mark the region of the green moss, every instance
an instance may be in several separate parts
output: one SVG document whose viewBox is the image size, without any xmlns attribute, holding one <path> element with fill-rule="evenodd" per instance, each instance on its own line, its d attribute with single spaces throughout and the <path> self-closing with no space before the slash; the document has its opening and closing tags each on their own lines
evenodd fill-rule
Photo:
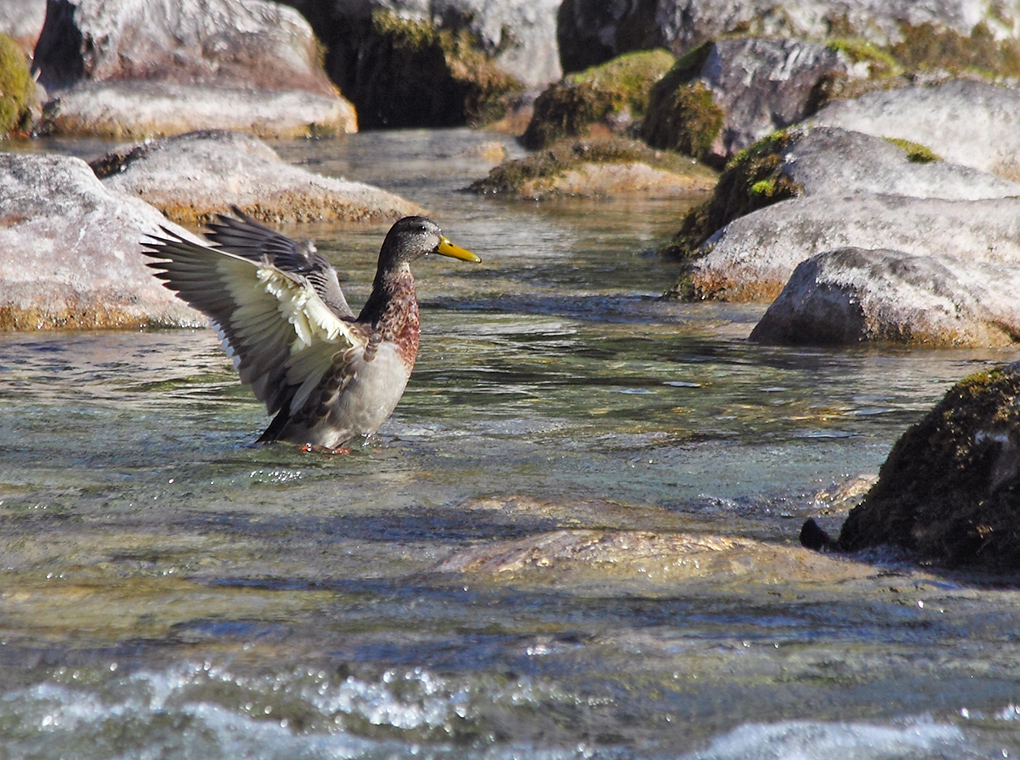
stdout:
<svg viewBox="0 0 1020 760">
<path fill-rule="evenodd" d="M 908 161 L 921 164 L 930 163 L 945 160 L 926 146 L 905 139 L 885 137 L 885 140 L 895 145 L 906 152 Z"/>
<path fill-rule="evenodd" d="M 34 84 L 24 55 L 16 43 L 8 35 L 0 34 L 0 137 L 4 137 L 19 127 L 27 116 L 34 92 Z"/>
<path fill-rule="evenodd" d="M 583 135 L 592 124 L 601 122 L 612 116 L 627 113 L 631 119 L 641 118 L 648 109 L 649 92 L 654 83 L 667 73 L 675 60 L 666 50 L 652 50 L 621 55 L 608 62 L 571 75 L 546 89 L 535 102 L 533 117 L 522 139 L 527 148 L 542 148 L 562 138 Z"/>
<path fill-rule="evenodd" d="M 801 195 L 803 189 L 782 173 L 782 154 L 790 144 L 791 138 L 787 132 L 781 131 L 770 135 L 739 153 L 731 159 L 721 176 L 711 199 L 688 212 L 682 220 L 680 229 L 669 244 L 661 252 L 684 262 L 693 259 L 701 245 L 716 231 L 735 219 L 776 202 Z"/>
<path fill-rule="evenodd" d="M 711 147 L 721 131 L 725 114 L 715 103 L 710 89 L 697 79 L 712 48 L 712 43 L 706 43 L 678 60 L 674 67 L 652 87 L 647 115 L 642 126 L 642 137 L 650 146 L 683 152 L 702 160 L 708 157 Z"/>
<path fill-rule="evenodd" d="M 579 165 L 589 163 L 641 163 L 678 174 L 694 175 L 708 179 L 714 178 L 714 173 L 706 167 L 693 164 L 690 159 L 676 154 L 651 149 L 642 143 L 616 136 L 610 136 L 597 139 L 564 139 L 541 151 L 522 159 L 507 161 L 490 171 L 488 177 L 473 183 L 469 189 L 475 192 L 499 194 L 516 194 L 530 180 L 555 177 Z"/>
<path fill-rule="evenodd" d="M 976 24 L 969 36 L 962 35 L 954 30 L 937 26 L 930 22 L 916 26 L 902 25 L 901 30 L 903 39 L 891 48 L 890 52 L 901 66 L 908 71 L 947 71 L 954 74 L 969 72 L 991 79 L 1020 76 L 1020 41 L 1012 38 L 997 40 L 985 23 Z"/>
<path fill-rule="evenodd" d="M 871 78 L 881 78 L 891 76 L 900 73 L 900 67 L 895 58 L 886 50 L 880 48 L 867 40 L 855 37 L 844 37 L 829 40 L 825 46 L 833 51 L 841 53 L 854 64 L 863 63 L 868 64 Z"/>
<path fill-rule="evenodd" d="M 1016 570 L 1020 565 L 1020 492 L 1020 373 L 1014 365 L 972 375 L 954 386 L 930 412 L 899 439 L 881 469 L 879 482 L 849 516 L 842 529 L 838 544 L 849 552 L 881 544 L 894 544 L 915 551 L 924 558 L 951 564 L 976 564 L 997 569 Z"/>
</svg>

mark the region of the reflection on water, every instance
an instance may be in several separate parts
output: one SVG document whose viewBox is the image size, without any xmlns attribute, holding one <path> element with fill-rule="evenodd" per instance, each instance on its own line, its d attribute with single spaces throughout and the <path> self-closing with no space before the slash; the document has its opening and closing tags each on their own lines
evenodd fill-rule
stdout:
<svg viewBox="0 0 1020 760">
<path fill-rule="evenodd" d="M 0 348 L 0 757 L 653 757 L 1012 757 L 1020 743 L 1020 662 L 1018 592 L 977 579 L 940 574 L 883 554 L 849 560 L 810 554 L 796 547 L 796 534 L 806 514 L 838 527 L 844 508 L 816 503 L 813 494 L 879 467 L 894 440 L 956 380 L 976 369 L 1013 358 L 1010 352 L 790 349 L 750 345 L 745 339 L 764 306 L 661 303 L 676 267 L 649 252 L 674 229 L 682 206 L 674 199 L 517 203 L 458 192 L 488 168 L 462 151 L 487 136 L 461 131 L 372 134 L 277 145 L 286 158 L 320 171 L 385 185 L 429 207 L 452 239 L 483 256 L 480 268 L 432 259 L 416 265 L 424 326 L 423 349 L 404 400 L 377 440 L 345 457 L 308 456 L 288 446 L 253 446 L 268 418 L 236 378 L 211 330 L 1 335 Z M 314 237 L 339 268 L 353 305 L 365 299 L 384 226 L 316 225 L 287 230 Z"/>
</svg>

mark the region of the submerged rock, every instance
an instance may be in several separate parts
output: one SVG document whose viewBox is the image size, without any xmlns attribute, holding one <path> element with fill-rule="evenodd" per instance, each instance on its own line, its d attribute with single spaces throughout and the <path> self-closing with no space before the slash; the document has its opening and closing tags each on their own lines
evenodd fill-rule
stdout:
<svg viewBox="0 0 1020 760">
<path fill-rule="evenodd" d="M 0 257 L 0 330 L 130 327 L 149 325 L 204 326 L 208 320 L 176 298 L 151 273 L 140 254 L 140 237 L 168 224 L 161 214 L 143 201 L 109 192 L 83 160 L 71 157 L 0 153 L 0 249 L 6 253 Z M 185 230 L 169 224 L 178 234 L 189 235 Z"/>
<path fill-rule="evenodd" d="M 884 544 L 903 546 L 924 560 L 954 565 L 970 565 L 999 570 L 1016 571 L 1020 566 L 1020 416 L 1020 365 L 1014 364 L 969 376 L 953 387 L 929 413 L 901 436 L 881 469 L 879 481 L 859 506 L 852 510 L 840 532 L 838 545 L 842 550 L 853 551 Z"/>
<path fill-rule="evenodd" d="M 977 261 L 966 262 L 947 256 L 916 256 L 897 251 L 844 248 L 815 255 L 798 266 L 784 289 L 752 331 L 749 340 L 769 344 L 847 345 L 868 341 L 887 341 L 934 346 L 987 346 L 1010 345 L 1020 334 L 1020 263 L 1009 265 Z"/>
<path fill-rule="evenodd" d="M 93 162 L 93 167 L 109 190 L 139 197 L 158 208 L 169 218 L 179 223 L 195 224 L 208 221 L 235 206 L 254 218 L 276 222 L 324 220 L 394 220 L 404 216 L 424 213 L 422 208 L 391 193 L 366 184 L 317 175 L 283 162 L 270 147 L 257 138 L 232 132 L 202 131 L 151 141 L 119 150 Z"/>
<path fill-rule="evenodd" d="M 504 194 L 523 199 L 538 199 L 568 195 L 595 197 L 637 192 L 657 196 L 706 192 L 715 184 L 716 178 L 712 171 L 684 157 L 664 151 L 654 151 L 638 142 L 615 137 L 594 140 L 563 140 L 549 148 L 522 159 L 510 160 L 493 169 L 487 177 L 472 184 L 470 190 L 481 193 Z"/>
<path fill-rule="evenodd" d="M 201 128 L 248 129 L 258 134 L 288 137 L 357 131 L 354 109 L 342 99 L 320 66 L 317 43 L 307 22 L 294 9 L 261 0 L 186 0 L 171 4 L 150 0 L 126 4 L 112 0 L 56 0 L 48 4 L 45 24 L 36 47 L 34 68 L 53 100 L 46 110 L 44 128 L 57 133 L 132 137 L 167 134 Z"/>
</svg>

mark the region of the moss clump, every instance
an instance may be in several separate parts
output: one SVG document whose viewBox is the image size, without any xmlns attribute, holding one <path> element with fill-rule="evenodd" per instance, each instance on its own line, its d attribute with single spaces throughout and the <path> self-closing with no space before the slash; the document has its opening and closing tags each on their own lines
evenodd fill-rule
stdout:
<svg viewBox="0 0 1020 760">
<path fill-rule="evenodd" d="M 344 39 L 337 42 L 330 58 L 331 74 L 358 109 L 360 123 L 365 127 L 453 126 L 488 121 L 502 116 L 509 101 L 524 89 L 521 83 L 498 68 L 477 46 L 474 37 L 466 30 L 439 29 L 429 21 L 406 19 L 390 11 L 375 10 L 367 22 L 350 21 Z"/>
<path fill-rule="evenodd" d="M 701 160 L 706 159 L 724 124 L 724 112 L 715 103 L 711 91 L 701 81 L 695 81 L 712 49 L 711 43 L 706 43 L 678 60 L 669 73 L 653 86 L 647 115 L 642 126 L 642 137 L 650 146 L 683 152 Z"/>
<path fill-rule="evenodd" d="M 28 115 L 34 92 L 34 84 L 25 57 L 16 43 L 8 35 L 0 34 L 0 137 L 6 136 L 23 125 Z"/>
<path fill-rule="evenodd" d="M 893 76 L 901 72 L 901 68 L 897 61 L 888 51 L 878 47 L 872 43 L 863 39 L 854 37 L 845 37 L 830 40 L 825 44 L 828 49 L 841 53 L 853 64 L 865 63 L 868 67 L 871 77 L 876 79 Z"/>
<path fill-rule="evenodd" d="M 931 163 L 944 160 L 943 158 L 924 145 L 903 139 L 886 137 L 884 139 L 903 150 L 907 155 L 908 162 L 922 164 Z"/>
<path fill-rule="evenodd" d="M 661 252 L 683 261 L 693 260 L 699 247 L 716 231 L 735 219 L 776 202 L 801 195 L 803 189 L 782 173 L 783 160 L 782 155 L 790 145 L 792 137 L 786 132 L 780 131 L 766 137 L 733 157 L 722 174 L 710 200 L 688 212 L 681 222 L 681 227 L 672 240 Z M 682 294 L 671 291 L 671 295 L 678 296 Z"/>
<path fill-rule="evenodd" d="M 591 125 L 622 116 L 626 122 L 643 117 L 648 107 L 649 93 L 653 85 L 669 71 L 675 60 L 671 54 L 663 49 L 624 54 L 606 63 L 571 75 L 545 90 L 535 102 L 533 117 L 522 139 L 527 148 L 542 148 L 562 138 L 583 135 Z"/>
<path fill-rule="evenodd" d="M 848 552 L 883 544 L 896 544 L 918 553 L 922 558 L 952 565 L 971 564 L 999 570 L 1020 569 L 1020 435 L 1020 366 L 1012 365 L 973 375 L 956 384 L 922 420 L 903 433 L 881 469 L 879 481 L 858 507 L 852 510 L 841 530 L 839 546 Z"/>
<path fill-rule="evenodd" d="M 610 136 L 597 139 L 566 139 L 558 142 L 546 149 L 522 159 L 508 161 L 493 169 L 487 177 L 472 184 L 469 189 L 474 192 L 500 194 L 517 194 L 529 181 L 554 177 L 582 164 L 629 163 L 643 163 L 649 166 L 682 175 L 691 175 L 711 181 L 714 177 L 712 170 L 692 163 L 689 158 L 667 152 L 650 149 L 642 143 L 616 136 Z"/>
<path fill-rule="evenodd" d="M 956 75 L 966 72 L 976 73 L 990 79 L 1020 76 L 1020 41 L 1009 38 L 997 41 L 988 26 L 983 23 L 976 24 L 969 36 L 963 36 L 954 30 L 927 23 L 916 26 L 905 25 L 901 28 L 903 39 L 891 48 L 890 52 L 901 67 L 909 71 L 947 71 Z"/>
</svg>

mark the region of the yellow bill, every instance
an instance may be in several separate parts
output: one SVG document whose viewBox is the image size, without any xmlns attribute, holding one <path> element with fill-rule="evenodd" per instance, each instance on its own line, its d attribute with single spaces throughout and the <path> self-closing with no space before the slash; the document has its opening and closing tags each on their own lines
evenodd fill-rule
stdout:
<svg viewBox="0 0 1020 760">
<path fill-rule="evenodd" d="M 436 252 L 442 255 L 466 261 L 477 263 L 481 262 L 480 258 L 471 252 L 453 244 L 444 236 L 443 236 Z"/>
</svg>

